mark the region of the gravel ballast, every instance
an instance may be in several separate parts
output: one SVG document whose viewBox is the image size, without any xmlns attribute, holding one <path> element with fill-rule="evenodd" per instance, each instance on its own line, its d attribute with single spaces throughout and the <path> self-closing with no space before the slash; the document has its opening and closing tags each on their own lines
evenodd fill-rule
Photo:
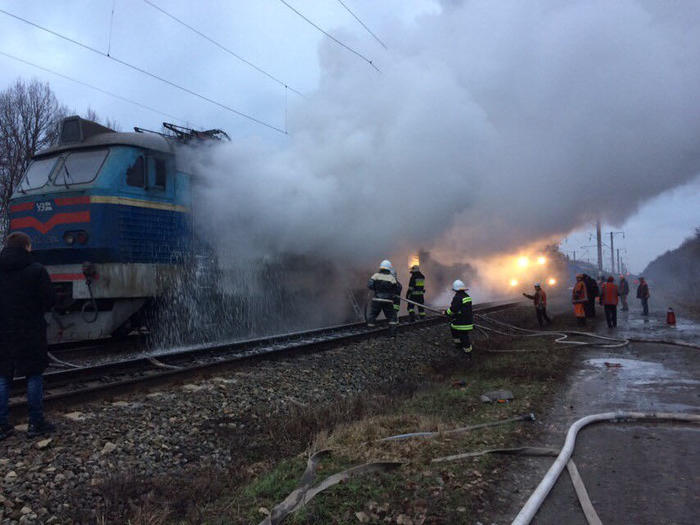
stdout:
<svg viewBox="0 0 700 525">
<path fill-rule="evenodd" d="M 58 425 L 58 432 L 49 439 L 27 439 L 25 426 L 18 425 L 16 435 L 0 443 L 0 522 L 5 523 L 47 523 L 115 521 L 130 508 L 124 494 L 147 492 L 153 479 L 182 479 L 196 472 L 231 472 L 231 467 L 262 461 L 271 453 L 263 438 L 270 428 L 305 407 L 319 406 L 338 397 L 352 398 L 366 392 L 380 391 L 395 385 L 421 383 L 426 365 L 455 357 L 447 326 L 423 328 L 401 334 L 394 340 L 382 336 L 318 353 L 250 365 L 160 388 L 151 392 L 140 392 L 115 398 L 90 401 L 63 411 L 50 410 L 46 416 Z"/>
</svg>

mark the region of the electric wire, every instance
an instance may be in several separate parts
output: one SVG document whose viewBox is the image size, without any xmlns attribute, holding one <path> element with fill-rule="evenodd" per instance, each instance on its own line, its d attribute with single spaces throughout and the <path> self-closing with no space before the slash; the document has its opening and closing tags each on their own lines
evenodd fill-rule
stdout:
<svg viewBox="0 0 700 525">
<path fill-rule="evenodd" d="M 147 4 L 160 12 L 198 35 L 232 56 L 259 72 L 285 88 L 288 89 L 296 94 L 305 98 L 301 92 L 289 86 L 287 83 L 271 74 L 255 64 L 244 58 L 236 53 L 192 26 L 188 24 L 149 0 L 142 0 Z"/>
<path fill-rule="evenodd" d="M 237 115 L 248 120 L 283 134 L 287 135 L 286 131 L 274 125 L 242 112 L 181 85 L 150 72 L 144 69 L 105 53 L 95 48 L 40 25 L 0 8 L 0 13 L 20 21 L 92 52 L 152 78 L 210 103 Z"/>
<path fill-rule="evenodd" d="M 51 74 L 107 95 L 163 116 L 191 125 L 191 121 L 159 110 L 131 99 L 122 96 L 69 76 L 31 62 L 0 50 L 0 55 Z"/>
<path fill-rule="evenodd" d="M 312 26 L 342 47 L 354 54 L 365 61 L 377 71 L 380 72 L 382 71 L 374 64 L 372 60 L 363 55 L 354 49 L 345 44 L 320 27 L 284 0 L 278 0 L 283 4 Z"/>
<path fill-rule="evenodd" d="M 387 47 L 382 40 L 380 40 L 376 34 L 372 32 L 368 26 L 364 24 L 362 20 L 341 0 L 338 0 L 342 7 L 350 13 L 355 19 L 385 50 Z"/>
</svg>

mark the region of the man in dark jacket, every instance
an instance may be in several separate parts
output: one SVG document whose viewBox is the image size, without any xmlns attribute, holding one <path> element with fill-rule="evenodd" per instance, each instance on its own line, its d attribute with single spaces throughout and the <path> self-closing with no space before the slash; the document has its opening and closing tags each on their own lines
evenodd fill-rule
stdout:
<svg viewBox="0 0 700 525">
<path fill-rule="evenodd" d="M 450 326 L 454 344 L 457 349 L 462 351 L 471 359 L 472 346 L 470 340 L 469 333 L 473 330 L 474 322 L 472 307 L 472 299 L 466 292 L 466 287 L 463 281 L 459 280 L 454 280 L 452 288 L 455 293 L 451 305 L 444 313 L 453 319 Z"/>
<path fill-rule="evenodd" d="M 425 277 L 420 270 L 418 265 L 413 265 L 410 270 L 411 276 L 408 287 L 406 298 L 412 301 L 420 304 L 424 304 L 425 284 Z M 416 306 L 410 303 L 408 303 L 407 309 L 411 322 L 415 322 L 415 314 Z M 424 308 L 420 306 L 417 306 L 419 318 L 424 318 L 426 314 Z"/>
<path fill-rule="evenodd" d="M 628 311 L 627 295 L 629 294 L 629 285 L 624 275 L 620 275 L 619 286 L 618 284 L 619 294 L 622 304 L 621 311 Z"/>
<path fill-rule="evenodd" d="M 584 305 L 585 312 L 586 314 L 586 318 L 595 318 L 595 300 L 599 295 L 599 288 L 597 282 L 590 276 L 583 274 L 585 278 L 583 278 L 586 289 L 587 301 Z"/>
<path fill-rule="evenodd" d="M 373 327 L 380 312 L 383 311 L 385 316 L 388 321 L 390 330 L 390 336 L 395 337 L 398 324 L 398 317 L 399 305 L 396 299 L 400 294 L 402 287 L 396 278 L 392 273 L 392 266 L 389 260 L 382 261 L 378 272 L 372 275 L 368 282 L 368 288 L 374 291 L 374 296 L 371 301 L 370 314 L 367 320 L 367 325 Z"/>
<path fill-rule="evenodd" d="M 42 374 L 48 365 L 45 313 L 53 306 L 55 299 L 49 276 L 45 268 L 33 260 L 31 253 L 31 240 L 25 233 L 15 232 L 8 236 L 5 247 L 0 254 L 0 441 L 9 436 L 14 430 L 8 420 L 8 402 L 12 380 L 15 374 L 27 377 L 27 399 L 29 407 L 29 419 L 28 436 L 33 437 L 53 432 L 56 428 L 43 417 L 43 385 Z"/>
<path fill-rule="evenodd" d="M 649 316 L 648 304 L 648 300 L 650 296 L 649 288 L 644 278 L 645 277 L 640 277 L 636 295 L 641 301 L 643 309 L 643 316 Z"/>
</svg>

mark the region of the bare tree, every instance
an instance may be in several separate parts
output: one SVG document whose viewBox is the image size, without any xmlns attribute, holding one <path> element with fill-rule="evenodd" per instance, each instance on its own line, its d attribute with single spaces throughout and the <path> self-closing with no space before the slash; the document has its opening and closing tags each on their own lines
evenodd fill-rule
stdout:
<svg viewBox="0 0 700 525">
<path fill-rule="evenodd" d="M 120 126 L 116 120 L 108 118 L 103 119 L 99 117 L 99 116 L 95 110 L 88 106 L 86 113 L 84 118 L 103 125 L 115 131 L 119 131 Z"/>
<path fill-rule="evenodd" d="M 44 83 L 34 80 L 28 82 L 18 79 L 15 84 L 0 93 L 0 233 L 4 234 L 7 230 L 8 222 L 8 203 L 32 157 L 36 152 L 56 142 L 58 135 L 58 122 L 66 116 L 66 108 L 58 102 L 48 83 Z"/>
</svg>

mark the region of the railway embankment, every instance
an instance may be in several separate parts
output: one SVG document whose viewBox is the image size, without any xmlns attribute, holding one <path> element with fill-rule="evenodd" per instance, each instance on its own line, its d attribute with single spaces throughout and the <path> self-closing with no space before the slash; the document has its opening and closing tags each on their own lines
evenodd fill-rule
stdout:
<svg viewBox="0 0 700 525">
<path fill-rule="evenodd" d="M 482 339 L 472 364 L 455 354 L 447 327 L 437 326 L 399 334 L 396 340 L 380 337 L 317 353 L 265 362 L 144 392 L 88 402 L 67 412 L 52 411 L 49 415 L 60 428 L 50 440 L 27 440 L 22 431 L 0 444 L 0 517 L 7 522 L 102 522 L 163 523 L 175 521 L 252 523 L 258 520 L 296 486 L 308 454 L 319 448 L 332 448 L 332 455 L 320 465 L 319 477 L 370 459 L 390 459 L 405 464 L 394 472 L 356 479 L 323 493 L 289 521 L 319 523 L 380 519 L 398 523 L 443 522 L 468 514 L 478 516 L 493 481 L 498 479 L 500 460 L 491 457 L 434 469 L 428 459 L 465 450 L 526 443 L 541 429 L 539 423 L 518 423 L 429 440 L 409 440 L 379 446 L 371 440 L 394 433 L 442 430 L 544 410 L 566 374 L 572 351 L 554 347 L 545 339 Z M 478 396 L 493 389 L 511 389 L 515 398 L 509 403 L 482 404 Z M 530 308 L 521 308 L 492 314 L 511 321 L 532 322 Z M 492 353 L 486 350 L 520 349 L 534 352 Z"/>
</svg>

